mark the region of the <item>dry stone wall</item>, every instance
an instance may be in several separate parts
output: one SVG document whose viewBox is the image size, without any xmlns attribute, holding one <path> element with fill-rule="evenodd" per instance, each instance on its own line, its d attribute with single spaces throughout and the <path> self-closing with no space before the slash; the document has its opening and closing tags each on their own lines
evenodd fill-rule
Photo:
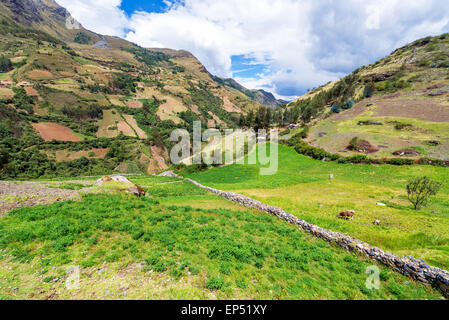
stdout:
<svg viewBox="0 0 449 320">
<path fill-rule="evenodd" d="M 188 179 L 187 180 L 199 187 L 229 200 L 240 204 L 249 208 L 257 209 L 276 216 L 281 219 L 286 221 L 330 243 L 335 243 L 349 251 L 357 252 L 392 268 L 401 273 L 427 285 L 431 285 L 440 289 L 447 298 L 449 298 L 449 273 L 445 270 L 428 265 L 425 261 L 413 258 L 412 256 L 401 257 L 372 246 L 362 241 L 337 232 L 324 229 L 298 218 L 280 208 L 268 205 L 237 193 L 227 192 L 204 186 L 194 180 Z"/>
</svg>

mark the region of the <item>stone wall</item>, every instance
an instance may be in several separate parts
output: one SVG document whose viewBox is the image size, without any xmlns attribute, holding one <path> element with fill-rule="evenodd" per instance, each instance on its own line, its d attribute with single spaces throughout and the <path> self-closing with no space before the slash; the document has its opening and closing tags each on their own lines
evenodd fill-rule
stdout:
<svg viewBox="0 0 449 320">
<path fill-rule="evenodd" d="M 281 219 L 286 221 L 328 242 L 337 244 L 347 250 L 357 252 L 392 268 L 401 273 L 427 285 L 431 285 L 440 289 L 447 298 L 449 298 L 449 273 L 445 270 L 430 266 L 425 261 L 416 259 L 410 256 L 400 257 L 372 246 L 362 241 L 337 232 L 330 231 L 309 223 L 296 217 L 280 208 L 268 205 L 240 194 L 222 191 L 204 186 L 193 180 L 187 179 L 187 180 L 199 187 L 229 200 L 240 204 L 249 208 L 257 209 L 276 216 Z"/>
</svg>

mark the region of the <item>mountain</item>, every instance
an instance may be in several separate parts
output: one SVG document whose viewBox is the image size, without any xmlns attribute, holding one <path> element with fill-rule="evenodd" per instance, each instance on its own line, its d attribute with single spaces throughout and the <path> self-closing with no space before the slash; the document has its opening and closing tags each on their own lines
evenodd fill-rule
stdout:
<svg viewBox="0 0 449 320">
<path fill-rule="evenodd" d="M 371 65 L 362 67 L 339 81 L 332 82 L 311 91 L 288 105 L 289 110 L 295 110 L 300 116 L 301 122 L 310 126 L 310 132 L 307 140 L 311 145 L 322 148 L 333 153 L 356 155 L 360 153 L 369 153 L 370 157 L 379 158 L 401 157 L 414 159 L 425 157 L 449 160 L 449 33 L 438 36 L 420 39 L 398 49 L 388 56 Z M 350 148 L 350 141 L 357 141 L 366 147 Z"/>
<path fill-rule="evenodd" d="M 285 104 L 288 103 L 287 101 L 276 99 L 272 93 L 262 90 L 251 90 L 244 87 L 238 83 L 238 82 L 231 78 L 227 78 L 227 79 L 214 76 L 214 80 L 230 88 L 236 89 L 244 94 L 249 98 L 259 103 L 272 109 L 276 109 Z"/>
<path fill-rule="evenodd" d="M 0 0 L 0 48 L 1 52 L 0 71 L 0 156 L 0 175 L 10 177 L 86 173 L 101 173 L 110 171 L 155 173 L 168 167 L 169 132 L 177 128 L 191 129 L 191 123 L 196 120 L 202 121 L 204 127 L 232 128 L 237 126 L 241 115 L 260 108 L 262 104 L 271 107 L 277 107 L 277 101 L 270 95 L 248 90 L 234 81 L 229 83 L 211 75 L 199 61 L 188 51 L 155 48 L 151 49 L 143 48 L 120 38 L 100 35 L 86 29 L 73 20 L 68 11 L 51 0 Z"/>
</svg>

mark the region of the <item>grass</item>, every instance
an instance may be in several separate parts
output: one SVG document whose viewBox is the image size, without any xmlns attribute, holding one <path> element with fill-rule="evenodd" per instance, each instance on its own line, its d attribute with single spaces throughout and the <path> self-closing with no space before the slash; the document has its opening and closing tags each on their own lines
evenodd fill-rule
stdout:
<svg viewBox="0 0 449 320">
<path fill-rule="evenodd" d="M 424 166 L 399 167 L 386 165 L 379 166 L 343 164 L 317 161 L 298 154 L 293 149 L 279 145 L 279 171 L 273 176 L 259 176 L 260 165 L 232 165 L 190 175 L 194 179 L 207 186 L 241 193 L 272 205 L 278 206 L 307 221 L 328 229 L 348 234 L 374 245 L 401 255 L 413 255 L 426 260 L 433 265 L 449 269 L 449 237 L 447 231 L 449 227 L 449 183 L 449 172 L 447 168 Z M 429 206 L 419 211 L 414 211 L 411 205 L 406 199 L 405 185 L 410 178 L 426 175 L 444 184 L 438 196 L 431 200 Z M 343 221 L 335 218 L 339 212 L 352 209 L 357 212 L 354 221 Z M 373 226 L 375 220 L 381 220 L 381 226 Z M 386 203 L 387 207 L 377 205 L 378 202 Z M 335 177 L 332 181 L 331 174 Z"/>
<path fill-rule="evenodd" d="M 366 269 L 373 263 L 319 240 L 272 216 L 242 209 L 238 211 L 223 209 L 201 209 L 178 205 L 167 205 L 156 199 L 135 197 L 123 194 L 105 195 L 86 195 L 79 201 L 68 201 L 51 205 L 16 210 L 0 220 L 0 299 L 26 298 L 115 299 L 378 299 L 440 299 L 439 293 L 380 266 L 381 286 L 379 290 L 365 289 Z M 65 289 L 66 269 L 72 265 L 81 267 L 81 287 L 73 292 Z M 190 184 L 190 196 L 183 196 L 193 201 L 198 199 L 196 188 Z M 168 184 L 176 189 L 178 184 Z"/>
<path fill-rule="evenodd" d="M 62 189 L 71 190 L 80 190 L 87 187 L 85 186 L 87 185 L 76 183 L 60 183 L 62 184 L 54 185 L 50 185 L 47 187 L 52 188 Z"/>
</svg>

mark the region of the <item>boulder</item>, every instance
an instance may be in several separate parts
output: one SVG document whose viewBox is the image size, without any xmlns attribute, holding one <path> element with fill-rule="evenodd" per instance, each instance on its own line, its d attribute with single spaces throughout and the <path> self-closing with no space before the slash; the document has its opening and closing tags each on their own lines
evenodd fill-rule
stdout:
<svg viewBox="0 0 449 320">
<path fill-rule="evenodd" d="M 112 191 L 114 190 L 129 193 L 134 195 L 138 197 L 145 196 L 145 191 L 139 186 L 135 184 L 125 177 L 117 175 L 112 176 L 105 176 L 96 181 L 97 185 L 103 189 Z"/>
<path fill-rule="evenodd" d="M 170 177 L 175 178 L 179 176 L 172 171 L 167 171 L 162 173 L 158 176 L 163 177 Z"/>
</svg>

